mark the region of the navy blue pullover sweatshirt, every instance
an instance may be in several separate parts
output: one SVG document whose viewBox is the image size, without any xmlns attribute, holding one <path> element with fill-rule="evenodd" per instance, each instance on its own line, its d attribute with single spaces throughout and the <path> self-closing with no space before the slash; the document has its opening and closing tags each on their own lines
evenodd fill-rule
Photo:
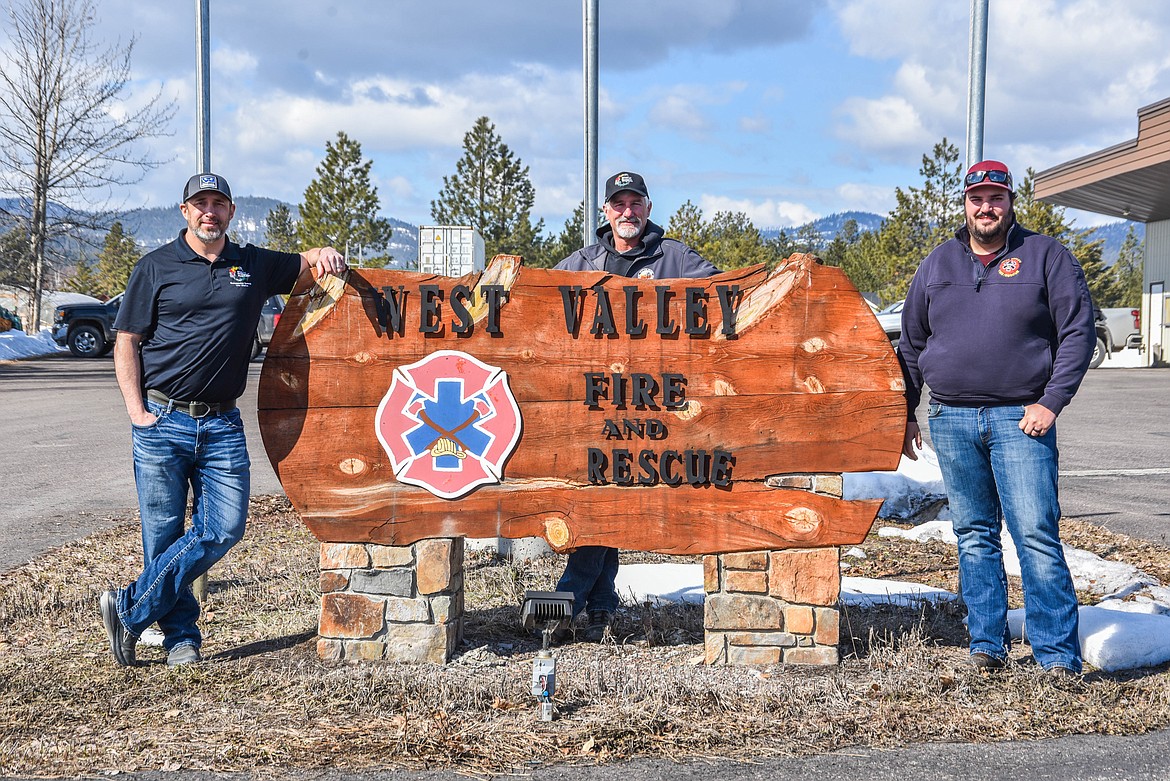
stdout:
<svg viewBox="0 0 1170 781">
<path fill-rule="evenodd" d="M 618 252 L 614 245 L 612 226 L 606 221 L 597 230 L 598 242 L 578 250 L 557 264 L 556 269 L 575 271 L 606 271 L 619 276 L 660 279 L 681 278 L 703 278 L 719 273 L 719 269 L 703 258 L 698 252 L 679 241 L 665 237 L 663 228 L 648 220 L 639 246 L 624 253 Z"/>
<path fill-rule="evenodd" d="M 925 382 L 932 400 L 948 405 L 970 407 L 1039 403 L 1058 415 L 1074 396 L 1088 368 L 1095 344 L 1093 307 L 1082 267 L 1060 242 L 1012 224 L 1005 245 L 987 268 L 971 250 L 966 225 L 924 259 L 914 276 L 904 304 L 899 349 L 906 375 L 908 415 L 912 421 Z"/>
</svg>

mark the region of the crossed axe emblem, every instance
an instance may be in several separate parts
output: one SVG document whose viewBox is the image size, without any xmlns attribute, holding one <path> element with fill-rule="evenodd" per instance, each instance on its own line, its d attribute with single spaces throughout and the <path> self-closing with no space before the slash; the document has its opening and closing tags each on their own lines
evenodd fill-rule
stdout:
<svg viewBox="0 0 1170 781">
<path fill-rule="evenodd" d="M 437 457 L 447 455 L 462 459 L 466 457 L 466 446 L 456 435 L 461 431 L 474 423 L 479 417 L 479 411 L 473 411 L 469 417 L 459 425 L 451 429 L 445 429 L 433 421 L 427 414 L 425 410 L 419 410 L 418 417 L 431 428 L 439 433 L 438 437 L 431 442 L 425 449 L 432 457 Z"/>
</svg>

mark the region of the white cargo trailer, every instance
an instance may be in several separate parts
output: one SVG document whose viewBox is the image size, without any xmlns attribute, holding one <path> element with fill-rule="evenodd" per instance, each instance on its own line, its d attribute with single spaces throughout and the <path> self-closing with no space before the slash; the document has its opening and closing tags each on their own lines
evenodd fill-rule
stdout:
<svg viewBox="0 0 1170 781">
<path fill-rule="evenodd" d="M 419 260 L 418 267 L 420 272 L 451 276 L 461 276 L 485 269 L 485 247 L 483 238 L 474 228 L 463 226 L 419 226 Z"/>
</svg>

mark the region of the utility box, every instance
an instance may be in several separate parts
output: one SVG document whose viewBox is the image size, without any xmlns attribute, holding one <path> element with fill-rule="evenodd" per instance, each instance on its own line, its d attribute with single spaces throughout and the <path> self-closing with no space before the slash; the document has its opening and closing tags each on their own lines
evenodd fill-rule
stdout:
<svg viewBox="0 0 1170 781">
<path fill-rule="evenodd" d="M 476 271 L 482 271 L 485 267 L 485 245 L 482 237 L 474 228 L 463 226 L 419 226 L 419 261 L 418 268 L 420 272 L 456 277 Z"/>
</svg>

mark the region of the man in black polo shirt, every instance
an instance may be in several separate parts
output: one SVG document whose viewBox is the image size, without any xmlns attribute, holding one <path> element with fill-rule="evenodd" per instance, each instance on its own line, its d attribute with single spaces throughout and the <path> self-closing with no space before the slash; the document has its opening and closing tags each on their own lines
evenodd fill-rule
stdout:
<svg viewBox="0 0 1170 781">
<path fill-rule="evenodd" d="M 145 566 L 137 580 L 125 588 L 104 592 L 99 603 L 113 656 L 120 665 L 135 665 L 135 641 L 144 629 L 157 622 L 163 634 L 169 666 L 200 661 L 199 605 L 189 586 L 243 537 L 250 489 L 250 465 L 237 400 L 245 389 L 252 342 L 264 301 L 274 294 L 307 291 L 316 276 L 344 272 L 346 260 L 332 247 L 315 248 L 296 255 L 228 242 L 226 232 L 236 210 L 227 181 L 213 173 L 194 175 L 186 184 L 180 209 L 188 225 L 174 241 L 144 256 L 133 269 L 116 321 L 115 370 L 132 426 L 135 477 L 140 508 Z M 184 530 L 188 493 L 193 497 L 192 527 Z"/>
</svg>

